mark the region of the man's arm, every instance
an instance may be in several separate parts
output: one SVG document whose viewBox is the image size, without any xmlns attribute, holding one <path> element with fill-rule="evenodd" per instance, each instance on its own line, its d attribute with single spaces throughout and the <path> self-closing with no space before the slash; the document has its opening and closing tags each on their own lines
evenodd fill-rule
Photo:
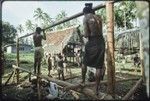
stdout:
<svg viewBox="0 0 150 101">
<path fill-rule="evenodd" d="M 43 32 L 43 39 L 46 40 L 46 34 L 44 29 Z"/>
<path fill-rule="evenodd" d="M 86 39 L 90 34 L 90 30 L 88 24 L 87 18 L 84 18 L 83 20 L 83 24 L 84 36 Z"/>
</svg>

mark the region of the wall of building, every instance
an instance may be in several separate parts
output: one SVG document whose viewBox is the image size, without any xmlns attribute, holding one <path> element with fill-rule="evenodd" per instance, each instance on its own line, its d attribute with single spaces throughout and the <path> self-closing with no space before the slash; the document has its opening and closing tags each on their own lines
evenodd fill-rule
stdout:
<svg viewBox="0 0 150 101">
<path fill-rule="evenodd" d="M 33 47 L 26 45 L 20 45 L 19 48 L 19 52 L 31 52 L 31 48 Z M 16 49 L 17 50 L 15 45 L 7 47 L 7 53 L 16 53 Z"/>
</svg>

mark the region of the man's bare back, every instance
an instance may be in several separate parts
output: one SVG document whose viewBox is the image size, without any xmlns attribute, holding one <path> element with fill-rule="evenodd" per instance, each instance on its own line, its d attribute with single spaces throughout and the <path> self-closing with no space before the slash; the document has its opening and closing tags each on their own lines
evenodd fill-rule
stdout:
<svg viewBox="0 0 150 101">
<path fill-rule="evenodd" d="M 85 16 L 83 20 L 84 29 L 85 33 L 85 36 L 100 36 L 98 35 L 102 34 L 102 24 L 101 17 L 99 15 L 95 15 L 90 13 L 86 15 Z"/>
</svg>

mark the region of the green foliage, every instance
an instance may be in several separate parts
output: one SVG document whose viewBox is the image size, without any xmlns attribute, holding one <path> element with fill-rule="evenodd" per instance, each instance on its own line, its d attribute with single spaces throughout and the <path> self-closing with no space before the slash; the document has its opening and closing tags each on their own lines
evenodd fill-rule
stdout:
<svg viewBox="0 0 150 101">
<path fill-rule="evenodd" d="M 36 19 L 34 20 L 43 20 L 44 19 L 43 12 L 41 9 L 42 8 L 38 8 L 33 12 L 35 13 L 33 17 Z"/>
<path fill-rule="evenodd" d="M 2 22 L 2 44 L 4 45 L 14 43 L 14 38 L 15 40 L 17 30 L 15 28 L 12 24 L 11 26 L 10 23 L 6 22 Z"/>
<path fill-rule="evenodd" d="M 41 26 L 44 28 L 48 27 L 49 26 L 54 22 L 51 17 L 40 8 L 37 8 L 34 12 L 34 16 L 33 16 L 35 19 L 35 21 L 40 21 Z M 50 28 L 50 30 L 51 30 L 51 29 Z"/>
<path fill-rule="evenodd" d="M 120 2 L 115 4 L 114 6 L 114 10 L 115 24 L 118 28 L 122 28 L 127 27 L 127 29 L 133 28 L 132 19 L 133 21 L 136 17 L 136 14 L 137 10 L 136 5 L 134 1 L 122 1 Z M 102 17 L 104 24 L 106 24 L 106 9 L 101 9 L 96 12 L 96 13 Z"/>
<path fill-rule="evenodd" d="M 26 25 L 26 29 L 29 31 L 35 31 L 35 29 L 36 25 L 33 24 L 31 20 L 28 19 L 25 24 Z"/>
<path fill-rule="evenodd" d="M 56 29 L 61 29 L 66 28 L 79 24 L 79 23 L 78 19 L 75 19 L 68 21 L 62 24 L 56 26 Z M 58 13 L 55 19 L 56 22 L 57 20 L 57 22 L 67 18 L 67 13 L 66 12 L 62 10 L 59 14 Z"/>
</svg>

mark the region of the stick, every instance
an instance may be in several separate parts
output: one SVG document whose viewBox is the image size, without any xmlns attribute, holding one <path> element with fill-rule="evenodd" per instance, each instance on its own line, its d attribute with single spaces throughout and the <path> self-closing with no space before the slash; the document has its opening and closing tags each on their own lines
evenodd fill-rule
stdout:
<svg viewBox="0 0 150 101">
<path fill-rule="evenodd" d="M 11 74 L 5 83 L 5 87 L 11 78 L 14 72 L 13 70 Z"/>
<path fill-rule="evenodd" d="M 121 99 L 123 100 L 127 100 L 134 94 L 137 89 L 141 84 L 143 80 L 142 78 L 140 79 L 139 79 L 135 85 L 134 85 L 132 89 L 130 89 L 130 91 Z"/>
<path fill-rule="evenodd" d="M 37 86 L 38 96 L 38 100 L 40 101 L 41 99 L 40 86 L 40 81 L 39 72 L 37 75 Z"/>
<path fill-rule="evenodd" d="M 12 83 L 14 80 L 15 75 L 16 73 L 16 69 L 14 69 L 14 72 L 12 76 Z"/>
</svg>

